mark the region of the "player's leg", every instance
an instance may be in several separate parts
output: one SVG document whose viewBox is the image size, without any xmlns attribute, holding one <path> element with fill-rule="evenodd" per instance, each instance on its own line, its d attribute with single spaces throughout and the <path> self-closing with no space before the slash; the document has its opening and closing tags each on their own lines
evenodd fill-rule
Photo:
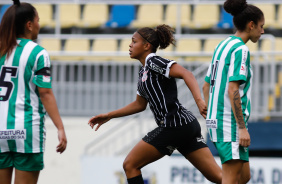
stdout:
<svg viewBox="0 0 282 184">
<path fill-rule="evenodd" d="M 244 161 L 240 160 L 230 160 L 222 164 L 222 169 L 223 175 L 222 180 L 222 184 L 228 184 L 232 183 L 234 184 L 238 184 L 241 176 L 242 169 L 243 167 Z"/>
<path fill-rule="evenodd" d="M 37 183 L 40 171 L 44 168 L 43 153 L 14 153 L 14 157 L 15 175 L 15 184 L 35 184 Z"/>
<path fill-rule="evenodd" d="M 244 162 L 241 172 L 241 176 L 240 179 L 239 184 L 245 184 L 250 180 L 251 176 L 250 171 L 250 167 L 249 162 Z"/>
<path fill-rule="evenodd" d="M 12 179 L 13 167 L 13 153 L 9 152 L 3 152 L 5 153 L 0 153 L 0 184 L 11 184 Z"/>
<path fill-rule="evenodd" d="M 192 122 L 191 121 L 190 126 L 186 127 L 182 127 L 184 131 L 189 133 L 185 133 L 183 138 L 182 136 L 181 141 L 182 139 L 181 143 L 177 148 L 179 152 L 197 168 L 207 179 L 215 183 L 221 183 L 222 177 L 222 171 L 218 164 L 216 162 L 213 156 L 203 138 L 201 134 L 201 128 L 197 120 L 196 120 Z M 187 136 L 187 134 L 193 136 L 191 137 Z"/>
<path fill-rule="evenodd" d="M 40 171 L 23 171 L 16 169 L 15 170 L 15 184 L 35 184 L 37 183 Z"/>
<path fill-rule="evenodd" d="M 3 184 L 11 184 L 12 179 L 13 167 L 9 167 L 9 168 L 0 169 L 0 183 Z"/>
<path fill-rule="evenodd" d="M 222 171 L 218 164 L 216 162 L 208 147 L 203 147 L 205 148 L 201 148 L 189 153 L 185 156 L 187 160 L 188 160 L 206 177 L 209 181 L 220 184 L 222 180 Z"/>
<path fill-rule="evenodd" d="M 128 180 L 128 184 L 144 184 L 144 182 L 141 173 L 141 168 L 148 164 L 153 162 L 161 158 L 165 155 L 170 155 L 174 151 L 173 150 L 168 142 L 170 141 L 170 131 L 164 128 L 158 127 L 157 127 L 146 135 L 131 151 L 126 158 L 123 165 Z M 170 149 L 167 148 L 169 147 Z"/>
<path fill-rule="evenodd" d="M 141 180 L 141 168 L 147 165 L 148 164 L 153 162 L 163 157 L 164 155 L 159 152 L 155 147 L 148 143 L 142 140 L 130 151 L 130 152 L 127 156 L 123 164 L 123 167 L 127 177 L 129 179 L 133 178 L 138 177 L 140 178 L 139 181 Z"/>
</svg>

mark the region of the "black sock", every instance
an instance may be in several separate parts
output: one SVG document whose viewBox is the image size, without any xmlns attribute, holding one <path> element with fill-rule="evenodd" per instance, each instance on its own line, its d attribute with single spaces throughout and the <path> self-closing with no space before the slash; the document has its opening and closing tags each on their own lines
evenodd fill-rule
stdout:
<svg viewBox="0 0 282 184">
<path fill-rule="evenodd" d="M 132 178 L 127 179 L 128 183 L 129 184 L 144 184 L 143 177 L 142 179 L 142 174 L 141 174 L 137 176 Z"/>
</svg>

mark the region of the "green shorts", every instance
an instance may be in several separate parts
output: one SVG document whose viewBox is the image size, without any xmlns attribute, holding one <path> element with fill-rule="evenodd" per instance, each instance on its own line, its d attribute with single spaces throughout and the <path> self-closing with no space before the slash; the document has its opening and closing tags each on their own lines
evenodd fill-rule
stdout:
<svg viewBox="0 0 282 184">
<path fill-rule="evenodd" d="M 10 167 L 14 167 L 19 170 L 24 171 L 38 171 L 43 169 L 44 168 L 43 153 L 26 153 L 8 152 L 3 152 L 5 153 L 0 153 L 0 169 L 8 168 Z"/>
<path fill-rule="evenodd" d="M 248 147 L 243 147 L 239 145 L 239 142 L 214 142 L 214 144 L 218 152 L 222 164 L 230 160 L 236 160 L 234 159 L 242 160 L 248 162 L 249 160 L 249 151 Z"/>
</svg>

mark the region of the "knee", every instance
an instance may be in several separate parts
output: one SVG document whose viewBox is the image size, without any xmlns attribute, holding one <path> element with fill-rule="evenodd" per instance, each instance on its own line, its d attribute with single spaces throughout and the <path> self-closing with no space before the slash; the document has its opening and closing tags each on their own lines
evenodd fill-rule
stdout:
<svg viewBox="0 0 282 184">
<path fill-rule="evenodd" d="M 249 172 L 248 174 L 246 174 L 242 177 L 240 178 L 240 182 L 238 183 L 242 184 L 245 184 L 249 182 L 251 178 L 251 176 Z"/>
<path fill-rule="evenodd" d="M 210 168 L 210 170 L 206 170 L 206 172 L 202 172 L 202 173 L 205 177 L 208 180 L 213 183 L 220 184 L 222 183 L 222 169 L 218 166 L 214 166 L 216 167 Z"/>
<path fill-rule="evenodd" d="M 125 159 L 123 163 L 123 168 L 125 172 L 131 171 L 134 167 L 133 167 L 132 163 L 129 159 Z"/>
<path fill-rule="evenodd" d="M 222 172 L 220 171 L 221 172 L 217 172 L 212 175 L 210 175 L 206 177 L 209 181 L 213 183 L 220 184 L 222 183 Z"/>
<path fill-rule="evenodd" d="M 244 183 L 248 183 L 250 181 L 251 177 L 251 175 L 249 175 L 246 179 Z"/>
</svg>

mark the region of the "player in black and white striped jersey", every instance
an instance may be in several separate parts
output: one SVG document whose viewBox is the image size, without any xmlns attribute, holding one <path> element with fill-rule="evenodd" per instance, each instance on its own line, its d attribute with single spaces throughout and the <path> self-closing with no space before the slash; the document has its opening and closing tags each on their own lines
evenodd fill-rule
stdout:
<svg viewBox="0 0 282 184">
<path fill-rule="evenodd" d="M 180 127 L 186 125 L 191 122 L 195 120 L 195 116 L 181 105 L 177 98 L 177 88 L 175 78 L 169 77 L 170 67 L 177 62 L 171 60 L 165 59 L 159 56 L 154 53 L 150 53 L 146 58 L 146 63 L 144 67 L 142 67 L 139 73 L 138 89 L 137 94 L 142 97 L 146 99 L 149 103 L 150 108 L 154 115 L 156 121 L 159 127 Z"/>
<path fill-rule="evenodd" d="M 91 118 L 88 123 L 92 128 L 96 125 L 95 131 L 103 124 L 113 118 L 125 116 L 140 112 L 146 109 L 148 103 L 158 126 L 158 127 L 150 132 L 133 148 L 124 161 L 123 165 L 129 184 L 144 184 L 141 172 L 141 168 L 161 158 L 166 155 L 171 155 L 175 148 L 200 171 L 209 180 L 215 183 L 221 183 L 221 170 L 215 161 L 209 149 L 203 140 L 200 126 L 195 116 L 180 104 L 177 97 L 177 87 L 175 78 L 182 78 L 192 93 L 200 112 L 203 117 L 206 117 L 206 105 L 202 98 L 198 84 L 193 74 L 174 61 L 166 59 L 156 55 L 157 48 L 164 49 L 175 42 L 172 28 L 166 25 L 158 25 L 155 29 L 146 27 L 138 29 L 133 35 L 131 44 L 129 46 L 130 57 L 139 60 L 142 65 L 139 75 L 136 100 L 123 108 L 104 114 L 98 115 Z"/>
</svg>

